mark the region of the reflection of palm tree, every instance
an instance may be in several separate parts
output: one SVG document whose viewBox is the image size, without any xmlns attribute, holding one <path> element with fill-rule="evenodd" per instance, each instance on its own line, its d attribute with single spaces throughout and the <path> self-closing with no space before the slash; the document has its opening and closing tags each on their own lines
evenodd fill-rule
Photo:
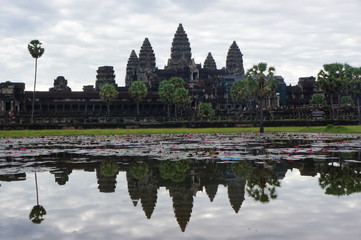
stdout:
<svg viewBox="0 0 361 240">
<path fill-rule="evenodd" d="M 321 174 L 320 172 L 319 184 L 322 189 L 325 189 L 325 194 L 333 195 L 337 196 L 348 195 L 353 194 L 351 193 L 361 192 L 361 167 L 352 166 L 347 164 L 348 165 L 342 165 L 339 167 L 332 166 L 328 166 L 322 170 Z"/>
<path fill-rule="evenodd" d="M 159 168 L 161 177 L 164 179 L 169 179 L 173 182 L 182 182 L 185 180 L 186 172 L 189 168 L 188 162 L 184 161 L 162 161 Z"/>
<path fill-rule="evenodd" d="M 231 169 L 235 176 L 239 178 L 248 178 L 250 173 L 252 169 L 252 163 L 249 161 L 242 161 L 231 165 Z"/>
<path fill-rule="evenodd" d="M 100 170 L 102 175 L 108 177 L 113 177 L 117 175 L 119 171 L 119 167 L 116 161 L 108 159 L 104 161 L 103 161 L 100 166 Z"/>
<path fill-rule="evenodd" d="M 275 199 L 277 198 L 276 187 L 280 187 L 280 183 L 275 173 L 271 170 L 260 166 L 254 169 L 253 170 L 250 175 L 247 185 L 247 191 L 250 197 L 251 197 L 257 201 L 259 201 L 263 203 L 266 203 L 270 201 L 270 199 Z"/>
<path fill-rule="evenodd" d="M 31 211 L 29 215 L 29 219 L 34 223 L 36 224 L 40 224 L 44 219 L 43 216 L 46 215 L 46 211 L 43 206 L 39 205 L 38 185 L 37 182 L 37 175 L 35 171 L 35 179 L 36 189 L 37 205 L 34 206 Z"/>
<path fill-rule="evenodd" d="M 136 179 L 139 180 L 143 178 L 149 174 L 149 169 L 148 165 L 144 162 L 134 162 L 130 164 L 129 170 L 130 174 Z"/>
<path fill-rule="evenodd" d="M 116 161 L 109 159 L 105 159 L 100 165 L 100 170 L 99 172 L 97 168 L 98 188 L 100 192 L 108 193 L 113 192 L 114 192 L 116 187 L 116 178 L 119 171 L 119 167 Z"/>
</svg>

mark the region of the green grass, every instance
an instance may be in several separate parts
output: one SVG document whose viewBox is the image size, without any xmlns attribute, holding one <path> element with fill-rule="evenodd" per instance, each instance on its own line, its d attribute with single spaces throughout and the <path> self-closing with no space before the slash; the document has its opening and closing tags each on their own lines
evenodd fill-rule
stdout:
<svg viewBox="0 0 361 240">
<path fill-rule="evenodd" d="M 59 136 L 82 135 L 115 135 L 138 134 L 183 134 L 194 133 L 230 133 L 253 132 L 258 132 L 260 128 L 255 128 L 250 128 L 181 128 L 137 129 L 65 129 L 43 130 L 0 130 L 0 137 L 14 137 L 37 136 Z M 301 132 L 308 133 L 312 132 L 321 133 L 361 133 L 361 125 L 353 126 L 343 126 L 327 125 L 329 126 L 311 127 L 266 127 L 265 132 Z"/>
</svg>

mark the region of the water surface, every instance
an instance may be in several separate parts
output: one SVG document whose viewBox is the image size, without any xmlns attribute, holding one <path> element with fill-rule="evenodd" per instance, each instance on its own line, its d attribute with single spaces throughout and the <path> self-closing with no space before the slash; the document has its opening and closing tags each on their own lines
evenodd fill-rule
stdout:
<svg viewBox="0 0 361 240">
<path fill-rule="evenodd" d="M 262 134 L 238 134 L 155 135 L 139 136 L 96 136 L 28 138 L 0 138 L 0 239 L 195 239 L 359 239 L 361 220 L 361 136 L 342 134 Z"/>
</svg>

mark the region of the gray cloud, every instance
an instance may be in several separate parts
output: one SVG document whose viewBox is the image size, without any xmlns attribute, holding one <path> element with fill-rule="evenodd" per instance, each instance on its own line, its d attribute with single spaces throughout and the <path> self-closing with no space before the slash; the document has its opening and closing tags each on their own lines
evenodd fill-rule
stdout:
<svg viewBox="0 0 361 240">
<path fill-rule="evenodd" d="M 215 0 L 206 2 L 198 0 L 176 1 L 172 0 L 102 1 L 89 0 L 85 1 L 56 0 L 52 1 L 38 0 L 30 1 L 15 0 L 2 3 L 0 11 L 0 63 L 2 67 L 0 74 L 0 81 L 16 81 L 25 82 L 27 90 L 31 89 L 33 78 L 33 60 L 27 52 L 26 45 L 31 39 L 38 39 L 44 43 L 45 52 L 39 63 L 38 89 L 45 90 L 52 86 L 53 80 L 59 75 L 65 76 L 73 90 L 81 90 L 83 85 L 94 84 L 97 67 L 103 65 L 111 65 L 115 67 L 117 83 L 123 86 L 126 63 L 132 49 L 138 52 L 145 37 L 149 38 L 155 52 L 158 67 L 163 68 L 169 58 L 171 43 L 178 24 L 182 22 L 190 40 L 193 56 L 197 63 L 203 63 L 208 52 L 212 52 L 219 68 L 225 66 L 226 54 L 231 43 L 236 40 L 243 54 L 246 69 L 261 61 L 265 61 L 276 67 L 277 74 L 282 75 L 288 83 L 295 84 L 299 77 L 316 75 L 324 63 L 336 62 L 346 62 L 352 65 L 360 66 L 361 17 L 360 13 L 361 7 L 359 0 L 341 1 L 334 0 L 328 1 L 299 0 L 295 1 L 247 1 Z"/>
</svg>

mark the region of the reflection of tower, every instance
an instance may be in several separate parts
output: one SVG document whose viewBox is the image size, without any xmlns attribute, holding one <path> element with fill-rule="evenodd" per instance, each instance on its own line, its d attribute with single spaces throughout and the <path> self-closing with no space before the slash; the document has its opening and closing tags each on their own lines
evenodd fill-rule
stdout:
<svg viewBox="0 0 361 240">
<path fill-rule="evenodd" d="M 109 193 L 114 192 L 116 187 L 116 180 L 117 174 L 116 174 L 113 176 L 107 176 L 103 175 L 99 169 L 98 170 L 97 168 L 96 173 L 98 180 L 98 188 L 100 192 Z"/>
<path fill-rule="evenodd" d="M 206 192 L 211 202 L 213 202 L 214 199 L 218 190 L 218 183 L 208 183 L 210 184 L 206 184 L 205 187 Z"/>
<path fill-rule="evenodd" d="M 137 180 L 127 171 L 126 175 L 127 179 L 128 191 L 130 198 L 132 201 L 134 206 L 137 206 L 137 204 L 140 198 L 140 191 L 139 187 L 138 180 Z"/>
<path fill-rule="evenodd" d="M 49 172 L 53 174 L 54 174 L 55 180 L 59 185 L 65 185 L 68 180 L 69 180 L 69 176 L 72 172 L 72 169 L 64 168 L 54 170 Z"/>
<path fill-rule="evenodd" d="M 173 200 L 173 207 L 176 219 L 183 233 L 185 230 L 187 225 L 190 220 L 191 215 L 193 206 L 193 193 L 189 188 L 181 187 L 171 187 L 169 190 L 171 196 Z"/>
<path fill-rule="evenodd" d="M 157 188 L 155 185 L 151 184 L 142 184 L 140 188 L 140 194 L 142 207 L 144 212 L 148 219 L 150 219 L 153 212 L 155 208 L 157 201 Z"/>
<path fill-rule="evenodd" d="M 150 219 L 153 212 L 155 208 L 157 201 L 157 184 L 152 177 L 152 176 L 151 172 L 149 175 L 139 180 L 140 192 L 140 198 L 143 210 L 148 219 Z"/>
<path fill-rule="evenodd" d="M 246 180 L 242 179 L 243 180 L 231 181 L 233 182 L 228 182 L 228 195 L 230 203 L 235 212 L 238 213 L 244 200 Z"/>
</svg>

